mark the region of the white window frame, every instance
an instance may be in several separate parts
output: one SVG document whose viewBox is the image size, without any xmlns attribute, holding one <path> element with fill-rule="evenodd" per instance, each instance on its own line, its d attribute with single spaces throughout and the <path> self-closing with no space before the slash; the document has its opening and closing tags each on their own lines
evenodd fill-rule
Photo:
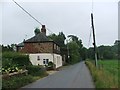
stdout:
<svg viewBox="0 0 120 90">
<path fill-rule="evenodd" d="M 49 60 L 50 59 L 43 59 L 43 64 L 46 65 L 48 64 Z"/>
</svg>

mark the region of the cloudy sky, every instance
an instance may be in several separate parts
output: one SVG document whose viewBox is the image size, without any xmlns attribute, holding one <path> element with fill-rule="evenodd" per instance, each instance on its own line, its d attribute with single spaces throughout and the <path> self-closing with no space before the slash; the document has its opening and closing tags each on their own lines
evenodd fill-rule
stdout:
<svg viewBox="0 0 120 90">
<path fill-rule="evenodd" d="M 88 45 L 91 27 L 90 12 L 91 14 L 92 6 L 92 2 L 89 0 L 79 0 L 79 3 L 78 0 L 38 0 L 26 0 L 26 2 L 22 2 L 25 0 L 14 0 L 17 2 L 38 20 L 43 24 L 45 24 L 47 28 L 49 28 L 52 32 L 57 34 L 61 31 L 63 31 L 66 36 L 71 34 L 77 36 L 82 40 L 83 44 L 85 47 L 92 46 L 92 38 L 91 36 L 91 41 L 89 45 Z M 33 36 L 34 36 L 34 29 L 37 27 L 41 27 L 40 25 L 22 10 L 16 4 L 11 1 L 13 0 L 4 0 L 0 5 L 0 27 L 2 39 L 0 36 L 0 44 L 4 44 L 5 45 L 15 43 L 19 43 L 23 41 L 23 39 L 27 39 Z M 96 37 L 96 41 L 98 46 L 101 45 L 113 45 L 115 40 L 118 39 L 118 0 L 92 0 L 94 1 L 93 6 L 94 20 Z M 50 34 L 49 30 L 48 32 L 47 30 L 47 34 Z"/>
</svg>

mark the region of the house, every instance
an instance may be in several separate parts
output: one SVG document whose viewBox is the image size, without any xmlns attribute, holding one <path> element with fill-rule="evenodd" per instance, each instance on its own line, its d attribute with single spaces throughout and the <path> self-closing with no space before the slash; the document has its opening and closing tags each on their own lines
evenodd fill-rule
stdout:
<svg viewBox="0 0 120 90">
<path fill-rule="evenodd" d="M 17 50 L 18 52 L 22 52 L 28 54 L 29 56 L 29 58 L 32 64 L 35 65 L 47 65 L 49 61 L 50 63 L 50 61 L 52 62 L 56 65 L 56 69 L 57 68 L 62 66 L 62 56 L 60 54 L 60 49 L 59 45 L 52 40 L 49 40 L 46 35 L 46 30 L 45 25 L 42 25 L 41 32 L 37 34 L 33 37 L 27 40 L 25 40 L 21 43 L 17 45 Z"/>
</svg>

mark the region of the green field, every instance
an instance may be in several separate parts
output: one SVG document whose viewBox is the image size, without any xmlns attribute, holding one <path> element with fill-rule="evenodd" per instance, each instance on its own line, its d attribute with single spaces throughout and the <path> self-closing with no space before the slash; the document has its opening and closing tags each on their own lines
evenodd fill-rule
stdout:
<svg viewBox="0 0 120 90">
<path fill-rule="evenodd" d="M 86 63 L 88 66 L 91 72 L 93 79 L 95 83 L 96 88 L 118 88 L 119 85 L 120 87 L 120 80 L 118 78 L 120 78 L 120 67 L 119 66 L 120 62 L 117 61 L 119 60 L 99 60 L 98 63 L 98 68 L 97 70 L 93 62 L 93 61 L 88 60 L 87 62 L 86 60 Z M 118 79 L 119 80 L 119 84 L 118 81 Z"/>
</svg>

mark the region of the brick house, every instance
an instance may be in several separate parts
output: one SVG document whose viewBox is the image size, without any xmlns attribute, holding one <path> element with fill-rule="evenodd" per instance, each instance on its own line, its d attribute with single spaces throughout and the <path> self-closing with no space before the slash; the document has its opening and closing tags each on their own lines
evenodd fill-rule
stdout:
<svg viewBox="0 0 120 90">
<path fill-rule="evenodd" d="M 62 56 L 60 54 L 60 49 L 59 45 L 52 40 L 49 40 L 46 35 L 46 30 L 45 25 L 42 25 L 41 32 L 33 37 L 27 40 L 25 40 L 21 43 L 17 45 L 17 50 L 18 52 L 22 52 L 28 54 L 29 56 L 29 58 L 32 64 L 35 65 L 47 65 L 49 61 L 50 63 L 50 61 L 53 62 L 56 66 L 57 69 L 59 67 L 62 66 Z"/>
</svg>

